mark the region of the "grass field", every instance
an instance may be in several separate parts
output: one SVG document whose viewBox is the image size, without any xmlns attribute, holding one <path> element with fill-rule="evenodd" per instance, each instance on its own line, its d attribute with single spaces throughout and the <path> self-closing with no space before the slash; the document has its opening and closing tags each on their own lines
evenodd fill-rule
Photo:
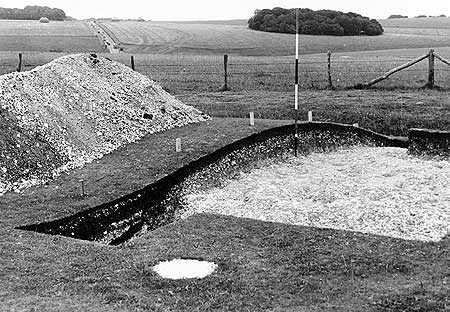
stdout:
<svg viewBox="0 0 450 312">
<path fill-rule="evenodd" d="M 136 70 L 157 81 L 173 93 L 218 91 L 223 85 L 223 54 L 229 53 L 228 80 L 229 87 L 234 91 L 266 90 L 273 91 L 291 91 L 294 71 L 293 61 L 294 47 L 293 35 L 258 32 L 248 29 L 244 20 L 228 21 L 182 22 L 112 22 L 104 23 L 124 44 L 125 51 L 134 51 Z M 450 60 L 450 49 L 446 35 L 450 30 L 448 20 L 440 18 L 418 19 L 381 20 L 387 30 L 385 35 L 378 37 L 339 37 L 301 36 L 301 49 L 303 54 L 300 58 L 300 88 L 305 89 L 323 89 L 328 87 L 327 62 L 326 52 L 330 49 L 333 53 L 331 67 L 332 86 L 339 89 L 346 88 L 370 81 L 391 69 L 427 53 L 430 48 L 435 48 L 439 54 Z M 14 34 L 46 34 L 53 33 L 46 42 L 51 42 L 57 35 L 64 36 L 64 40 L 55 39 L 61 44 L 70 39 L 76 29 L 80 35 L 90 34 L 86 24 L 79 22 L 64 22 L 36 26 L 31 22 L 3 21 L 3 27 L 0 21 L 0 34 L 7 34 L 14 27 L 18 29 Z M 382 89 L 399 88 L 420 88 L 426 84 L 428 63 L 425 61 L 393 76 L 375 86 Z M 27 70 L 62 55 L 64 53 L 33 53 L 27 52 L 24 56 L 23 70 Z M 450 67 L 436 60 L 436 84 L 445 89 L 450 88 Z M 17 55 L 10 52 L 0 52 L 0 74 L 17 70 Z M 130 53 L 124 53 L 117 55 L 103 54 L 130 66 Z M 23 48 L 28 44 L 33 51 L 33 39 L 42 44 L 41 37 L 37 36 L 23 42 L 12 39 L 14 44 Z M 66 49 L 44 47 L 44 50 L 62 51 Z M 83 47 L 81 43 L 74 51 Z"/>
<path fill-rule="evenodd" d="M 450 28 L 416 28 L 412 27 L 410 28 L 386 28 L 385 31 L 391 34 L 395 34 L 400 35 L 407 36 L 411 37 L 412 35 L 417 36 L 422 36 L 426 37 L 431 36 L 449 36 L 450 34 Z"/>
<path fill-rule="evenodd" d="M 51 52 L 84 52 L 89 51 L 98 52 L 103 51 L 99 39 L 93 34 L 85 23 L 81 21 L 53 21 L 47 24 L 41 23 L 38 21 L 7 20 L 0 20 L 0 51 L 28 51 Z"/>
<path fill-rule="evenodd" d="M 135 62 L 136 70 L 159 82 L 172 93 L 216 91 L 224 85 L 223 56 L 155 55 L 135 54 Z M 294 67 L 294 60 L 292 56 L 264 56 L 254 57 L 230 55 L 228 61 L 228 86 L 234 91 L 268 90 L 273 91 L 291 91 L 293 87 Z M 429 49 L 401 49 L 395 50 L 337 53 L 332 55 L 331 64 L 332 85 L 339 89 L 352 87 L 359 83 L 367 82 L 398 66 L 429 52 Z M 327 54 L 317 54 L 300 56 L 299 85 L 301 89 L 323 89 L 328 87 Z M 428 76 L 428 63 L 426 60 L 403 71 L 376 85 L 376 88 L 386 89 L 393 88 L 418 88 L 424 86 L 427 82 Z M 435 66 L 435 76 L 436 84 L 446 89 L 450 88 L 450 67 L 437 60 Z M 436 52 L 448 59 L 450 55 L 450 48 L 437 48 Z M 123 54 L 113 58 L 128 65 L 130 61 L 129 55 Z"/>
<path fill-rule="evenodd" d="M 300 93 L 299 110 L 299 120 L 307 120 L 308 111 L 313 111 L 314 120 L 352 124 L 357 123 L 364 128 L 388 135 L 399 136 L 407 136 L 409 128 L 420 128 L 437 129 L 450 131 L 450 93 L 432 90 L 412 91 L 382 91 L 378 90 L 364 91 L 355 90 L 343 91 L 315 91 L 307 90 Z M 254 92 L 249 92 L 208 92 L 197 94 L 182 94 L 178 96 L 184 103 L 194 106 L 213 116 L 246 118 L 252 110 L 256 118 L 271 119 L 293 119 L 294 93 L 264 91 Z"/>
<path fill-rule="evenodd" d="M 0 311 L 331 311 L 448 311 L 450 276 L 450 240 L 446 238 L 436 243 L 426 243 L 358 233 L 287 225 L 213 215 L 198 215 L 156 230 L 129 244 L 113 247 L 66 238 L 16 230 L 13 227 L 64 217 L 117 198 L 151 183 L 193 160 L 235 140 L 266 128 L 293 122 L 293 62 L 292 53 L 292 37 L 286 38 L 281 48 L 274 34 L 258 34 L 260 41 L 243 36 L 243 27 L 235 20 L 233 25 L 223 26 L 224 22 L 208 22 L 209 30 L 230 29 L 229 41 L 236 50 L 223 50 L 222 41 L 215 39 L 207 46 L 200 45 L 209 35 L 201 31 L 190 39 L 182 31 L 198 30 L 198 23 L 158 23 L 161 34 L 149 32 L 147 38 L 136 29 L 136 36 L 130 34 L 131 23 L 122 36 L 129 36 L 129 49 L 145 49 L 167 54 L 135 54 L 136 69 L 159 82 L 183 101 L 217 117 L 244 117 L 253 110 L 257 118 L 255 127 L 249 127 L 247 119 L 222 118 L 149 136 L 78 170 L 61 176 L 45 185 L 25 190 L 22 194 L 10 193 L 0 198 Z M 312 109 L 315 120 L 353 123 L 385 134 L 406 135 L 408 127 L 423 127 L 450 131 L 450 92 L 431 90 L 401 90 L 397 88 L 421 87 L 426 81 L 426 61 L 380 85 L 379 90 L 361 91 L 345 90 L 345 87 L 372 79 L 381 73 L 428 52 L 428 48 L 443 46 L 436 51 L 449 59 L 450 51 L 443 35 L 427 37 L 401 33 L 382 36 L 389 41 L 349 41 L 320 38 L 317 54 L 301 56 L 300 120 L 306 119 L 306 112 Z M 191 257 L 217 262 L 220 268 L 211 276 L 202 280 L 171 281 L 159 278 L 150 268 L 159 261 L 177 257 Z M 24 53 L 24 69 L 29 69 L 66 53 Z M 334 46 L 332 67 L 333 82 L 339 90 L 304 90 L 326 87 L 326 53 L 327 46 Z M 13 72 L 17 66 L 17 52 L 0 52 L 0 71 Z M 215 92 L 223 85 L 223 53 L 230 53 L 229 79 L 230 92 Z M 448 68 L 437 63 L 437 85 L 450 86 Z M 129 65 L 131 54 L 105 55 Z M 182 138 L 183 153 L 174 154 L 174 140 Z M 87 197 L 79 196 L 79 179 L 85 180 Z M 350 52 L 364 48 L 364 44 L 377 51 Z M 303 37 L 311 43 L 309 49 L 314 52 L 313 38 Z M 47 49 L 41 37 L 35 45 Z M 126 21 L 111 24 L 124 28 Z M 232 36 L 241 36 L 241 42 L 234 41 Z M 220 33 L 218 38 L 225 39 L 227 33 Z M 414 27 L 407 25 L 405 33 Z M 162 41 L 162 46 L 152 45 Z"/>
<path fill-rule="evenodd" d="M 429 28 L 440 29 L 450 29 L 450 18 L 446 17 L 434 17 L 430 18 L 410 18 L 388 19 L 382 19 L 378 20 L 383 27 L 384 28 L 424 28 L 431 29 Z"/>
<path fill-rule="evenodd" d="M 224 83 L 223 64 L 223 56 L 207 55 L 197 56 L 191 55 L 143 54 L 134 54 L 136 70 L 161 84 L 167 90 L 175 94 L 190 92 L 194 93 L 216 91 L 222 88 Z M 274 91 L 293 91 L 294 64 L 292 56 L 264 56 L 255 57 L 230 55 L 228 66 L 228 84 L 232 91 L 255 91 L 259 90 Z M 343 89 L 367 82 L 398 66 L 429 52 L 429 49 L 397 49 L 392 50 L 336 53 L 332 55 L 331 64 L 331 72 L 333 88 Z M 303 55 L 300 59 L 300 77 L 299 84 L 301 89 L 325 89 L 328 85 L 327 62 L 327 54 Z M 387 80 L 377 84 L 374 88 L 383 89 L 416 89 L 426 85 L 428 77 L 428 62 L 426 60 L 418 64 L 392 76 Z M 23 69 L 28 70 L 65 54 L 63 53 L 36 53 L 23 54 Z M 450 89 L 450 67 L 436 59 L 435 68 L 435 76 L 436 84 L 444 89 Z M 8 73 L 16 70 L 18 65 L 18 55 L 7 52 L 0 52 L 0 73 Z M 130 66 L 130 54 L 101 54 L 105 56 Z M 437 48 L 436 52 L 450 60 L 450 48 Z"/>
<path fill-rule="evenodd" d="M 27 190 L 22 194 L 9 193 L 2 197 L 0 213 L 0 264 L 2 268 L 2 285 L 0 289 L 1 311 L 119 311 L 409 311 L 445 311 L 449 304 L 448 292 L 450 255 L 448 238 L 436 243 L 426 243 L 352 232 L 296 226 L 214 215 L 198 215 L 156 230 L 129 244 L 113 247 L 67 238 L 14 230 L 15 226 L 62 217 L 115 198 L 150 183 L 190 161 L 236 139 L 286 121 L 256 120 L 256 127 L 250 127 L 246 119 L 215 119 L 211 121 L 149 136 L 81 169 L 60 177 L 46 185 Z M 159 278 L 150 268 L 160 260 L 171 259 L 177 257 L 192 257 L 216 262 L 219 266 L 218 271 L 206 279 L 172 281 Z M 185 150 L 176 155 L 172 144 L 176 137 L 181 137 Z M 79 179 L 85 179 L 87 196 L 82 198 L 78 194 Z M 347 97 L 343 94 L 343 105 Z"/>
</svg>

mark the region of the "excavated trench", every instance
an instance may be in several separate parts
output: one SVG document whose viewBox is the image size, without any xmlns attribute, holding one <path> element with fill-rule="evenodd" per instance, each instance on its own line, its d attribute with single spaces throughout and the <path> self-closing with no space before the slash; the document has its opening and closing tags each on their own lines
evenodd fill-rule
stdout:
<svg viewBox="0 0 450 312">
<path fill-rule="evenodd" d="M 218 185 L 226 179 L 231 177 L 260 160 L 275 158 L 282 158 L 292 154 L 294 143 L 294 125 L 288 125 L 263 131 L 228 145 L 185 166 L 144 188 L 110 202 L 98 206 L 71 216 L 49 222 L 18 227 L 18 229 L 34 231 L 54 235 L 60 235 L 112 245 L 118 245 L 147 232 L 175 221 L 185 207 L 186 195 Z M 300 154 L 328 151 L 344 146 L 363 146 L 408 147 L 408 140 L 389 137 L 356 127 L 340 124 L 315 122 L 298 124 L 298 150 Z"/>
</svg>

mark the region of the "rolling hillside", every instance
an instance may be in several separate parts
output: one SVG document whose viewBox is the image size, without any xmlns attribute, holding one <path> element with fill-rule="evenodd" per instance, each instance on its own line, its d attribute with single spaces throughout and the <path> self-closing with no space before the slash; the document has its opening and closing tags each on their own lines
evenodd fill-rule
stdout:
<svg viewBox="0 0 450 312">
<path fill-rule="evenodd" d="M 284 56 L 294 54 L 293 45 L 293 35 L 261 32 L 248 29 L 246 20 L 232 20 L 228 21 L 145 22 L 123 21 L 100 23 L 116 36 L 118 42 L 125 52 L 132 53 L 205 55 L 219 55 L 226 54 L 246 56 Z M 334 53 L 343 52 L 370 51 L 390 49 L 431 48 L 450 46 L 448 39 L 450 32 L 450 18 L 412 18 L 408 19 L 393 19 L 379 20 L 385 30 L 385 34 L 377 37 L 346 37 L 301 35 L 300 54 L 323 53 L 331 49 Z M 99 52 L 104 50 L 95 32 L 85 22 L 79 21 L 52 22 L 48 24 L 42 24 L 35 21 L 22 21 L 0 20 L 0 51 L 67 52 Z"/>
<path fill-rule="evenodd" d="M 130 21 L 112 22 L 103 22 L 104 26 L 114 33 L 125 52 L 134 53 L 217 55 L 223 53 L 247 56 L 280 56 L 293 54 L 293 35 L 261 32 L 248 29 L 246 22 L 242 21 L 192 22 L 134 22 Z M 323 53 L 327 51 L 342 52 L 369 51 L 391 49 L 426 48 L 450 46 L 446 36 L 450 33 L 450 19 L 436 18 L 428 19 L 409 19 L 405 21 L 391 20 L 384 20 L 380 21 L 385 29 L 385 34 L 377 37 L 346 37 L 301 35 L 300 53 L 305 54 Z"/>
</svg>

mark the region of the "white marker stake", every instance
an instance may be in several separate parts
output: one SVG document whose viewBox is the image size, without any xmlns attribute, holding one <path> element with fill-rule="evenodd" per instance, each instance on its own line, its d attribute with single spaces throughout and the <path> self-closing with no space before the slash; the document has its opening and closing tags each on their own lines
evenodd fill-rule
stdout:
<svg viewBox="0 0 450 312">
<path fill-rule="evenodd" d="M 84 180 L 80 179 L 82 180 L 79 180 L 80 184 L 80 193 L 81 197 L 84 197 L 85 195 Z"/>
<path fill-rule="evenodd" d="M 308 114 L 308 122 L 312 122 L 313 120 L 313 118 L 312 111 L 309 111 Z"/>
<path fill-rule="evenodd" d="M 254 126 L 255 125 L 254 120 L 254 112 L 250 112 L 250 126 Z"/>
<path fill-rule="evenodd" d="M 295 64 L 295 77 L 294 75 L 295 81 L 295 116 L 294 123 L 295 121 L 294 136 L 294 156 L 297 157 L 298 145 L 298 90 L 298 84 L 299 76 L 298 78 L 299 66 L 299 14 L 299 10 L 297 7 L 296 12 L 296 31 Z"/>
<path fill-rule="evenodd" d="M 181 138 L 176 138 L 176 152 L 181 152 Z"/>
</svg>

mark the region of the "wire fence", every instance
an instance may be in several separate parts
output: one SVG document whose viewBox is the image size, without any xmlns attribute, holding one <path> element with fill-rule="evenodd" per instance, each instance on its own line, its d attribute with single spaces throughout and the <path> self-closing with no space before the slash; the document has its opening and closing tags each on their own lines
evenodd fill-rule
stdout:
<svg viewBox="0 0 450 312">
<path fill-rule="evenodd" d="M 174 93 L 214 91 L 223 89 L 225 82 L 227 88 L 234 91 L 266 90 L 271 91 L 292 91 L 294 81 L 294 61 L 286 57 L 252 57 L 230 56 L 226 62 L 220 57 L 201 57 L 181 58 L 174 56 L 155 57 L 137 56 L 134 60 L 134 69 L 159 83 L 167 90 Z M 301 59 L 299 65 L 299 87 L 303 89 L 321 89 L 330 88 L 343 89 L 366 83 L 405 63 L 409 59 L 402 57 L 363 58 L 339 57 L 325 54 L 322 56 L 306 56 Z M 420 88 L 427 84 L 429 76 L 429 64 L 425 61 L 414 65 L 395 74 L 377 84 L 375 88 L 397 88 L 408 89 Z M 48 54 L 42 57 L 35 53 L 28 55 L 24 55 L 20 65 L 16 57 L 10 57 L 0 64 L 0 73 L 4 74 L 20 70 L 28 70 L 52 60 L 52 56 Z M 434 76 L 435 84 L 445 89 L 450 89 L 450 66 L 436 60 L 434 67 Z M 131 67 L 130 55 L 125 54 L 111 55 L 106 56 Z M 55 54 L 53 58 L 60 56 Z"/>
</svg>

